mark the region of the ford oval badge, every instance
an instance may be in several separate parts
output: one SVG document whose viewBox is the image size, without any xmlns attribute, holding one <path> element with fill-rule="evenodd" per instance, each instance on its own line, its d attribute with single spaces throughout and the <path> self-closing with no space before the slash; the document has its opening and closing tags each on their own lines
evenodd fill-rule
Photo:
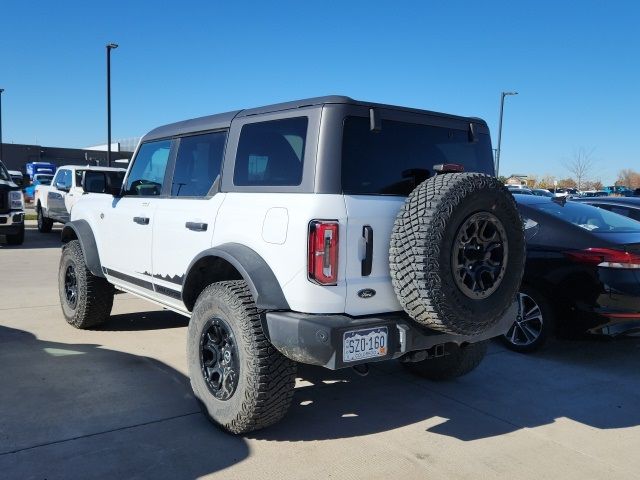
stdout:
<svg viewBox="0 0 640 480">
<path fill-rule="evenodd" d="M 373 289 L 369 288 L 364 288 L 366 289 L 358 290 L 357 295 L 361 298 L 365 299 L 373 297 L 376 293 L 377 292 Z"/>
</svg>

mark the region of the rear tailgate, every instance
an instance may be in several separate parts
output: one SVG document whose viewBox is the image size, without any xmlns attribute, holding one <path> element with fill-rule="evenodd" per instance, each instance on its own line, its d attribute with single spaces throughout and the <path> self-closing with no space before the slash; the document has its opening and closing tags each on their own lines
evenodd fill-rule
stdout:
<svg viewBox="0 0 640 480">
<path fill-rule="evenodd" d="M 346 278 L 347 290 L 345 312 L 351 315 L 362 315 L 402 310 L 393 290 L 389 269 L 389 250 L 390 238 L 395 218 L 405 199 L 404 197 L 367 195 L 344 195 L 347 214 L 347 237 L 341 245 L 346 251 Z M 365 227 L 370 227 L 373 239 L 371 254 L 371 273 L 363 276 L 362 265 L 366 255 Z"/>
</svg>

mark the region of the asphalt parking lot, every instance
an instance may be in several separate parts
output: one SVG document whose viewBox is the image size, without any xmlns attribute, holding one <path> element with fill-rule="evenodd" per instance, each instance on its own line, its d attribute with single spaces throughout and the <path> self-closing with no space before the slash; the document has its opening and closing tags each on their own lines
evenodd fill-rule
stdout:
<svg viewBox="0 0 640 480">
<path fill-rule="evenodd" d="M 640 339 L 559 341 L 532 357 L 513 354 L 495 343 L 480 368 L 465 377 L 448 383 L 435 383 L 409 376 L 396 363 L 378 364 L 366 378 L 349 371 L 334 372 L 301 366 L 293 406 L 283 423 L 241 438 L 221 432 L 201 415 L 186 377 L 185 342 L 187 319 L 129 295 L 117 295 L 110 323 L 96 331 L 78 331 L 65 323 L 58 304 L 57 267 L 60 253 L 59 229 L 48 235 L 39 234 L 31 225 L 21 247 L 0 245 L 0 477 L 8 479 L 109 478 L 276 478 L 280 479 L 323 478 L 481 479 L 506 478 L 620 479 L 640 477 L 640 367 Z"/>
</svg>

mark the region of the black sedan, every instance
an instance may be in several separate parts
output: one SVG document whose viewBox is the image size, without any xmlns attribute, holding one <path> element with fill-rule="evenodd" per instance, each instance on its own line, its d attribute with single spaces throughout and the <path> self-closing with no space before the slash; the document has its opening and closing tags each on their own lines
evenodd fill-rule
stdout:
<svg viewBox="0 0 640 480">
<path fill-rule="evenodd" d="M 583 331 L 594 333 L 616 334 L 640 327 L 640 223 L 620 215 L 585 204 L 560 198 L 551 199 L 537 196 L 515 194 L 524 225 L 527 242 L 527 257 L 524 278 L 518 298 L 518 315 L 511 329 L 502 338 L 509 348 L 521 352 L 532 351 L 542 346 L 546 338 L 556 332 Z"/>
</svg>

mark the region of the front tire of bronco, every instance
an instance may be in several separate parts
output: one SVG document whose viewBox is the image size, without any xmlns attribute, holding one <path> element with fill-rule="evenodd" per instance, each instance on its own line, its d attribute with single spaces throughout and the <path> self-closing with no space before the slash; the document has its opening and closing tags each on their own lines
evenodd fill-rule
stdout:
<svg viewBox="0 0 640 480">
<path fill-rule="evenodd" d="M 513 197 L 495 177 L 476 173 L 448 173 L 429 178 L 418 186 L 409 196 L 397 216 L 392 233 L 389 252 L 391 278 L 399 302 L 412 319 L 428 328 L 452 334 L 475 335 L 486 331 L 498 323 L 515 299 L 524 270 L 525 246 L 522 223 Z"/>
<path fill-rule="evenodd" d="M 192 388 L 205 414 L 216 424 L 231 433 L 241 434 L 267 427 L 281 420 L 288 410 L 294 392 L 296 364 L 276 350 L 264 335 L 259 312 L 256 307 L 251 293 L 245 281 L 224 281 L 209 285 L 200 294 L 195 304 L 189 326 L 187 348 L 188 364 Z"/>
<path fill-rule="evenodd" d="M 87 329 L 100 325 L 108 320 L 113 304 L 114 288 L 106 279 L 93 275 L 86 266 L 84 255 L 79 240 L 74 240 L 67 243 L 63 248 L 59 269 L 58 279 L 59 287 L 59 295 L 63 313 L 67 322 L 76 328 Z"/>
<path fill-rule="evenodd" d="M 53 222 L 52 220 L 44 216 L 43 210 L 40 204 L 38 204 L 37 213 L 37 223 L 38 231 L 42 233 L 48 233 L 52 230 Z"/>
<path fill-rule="evenodd" d="M 452 379 L 466 374 L 478 367 L 486 354 L 488 346 L 488 341 L 483 341 L 476 343 L 468 344 L 461 346 L 455 345 L 451 345 L 446 355 L 442 357 L 428 359 L 410 363 L 401 363 L 405 368 L 412 373 L 431 380 L 443 380 Z"/>
</svg>

